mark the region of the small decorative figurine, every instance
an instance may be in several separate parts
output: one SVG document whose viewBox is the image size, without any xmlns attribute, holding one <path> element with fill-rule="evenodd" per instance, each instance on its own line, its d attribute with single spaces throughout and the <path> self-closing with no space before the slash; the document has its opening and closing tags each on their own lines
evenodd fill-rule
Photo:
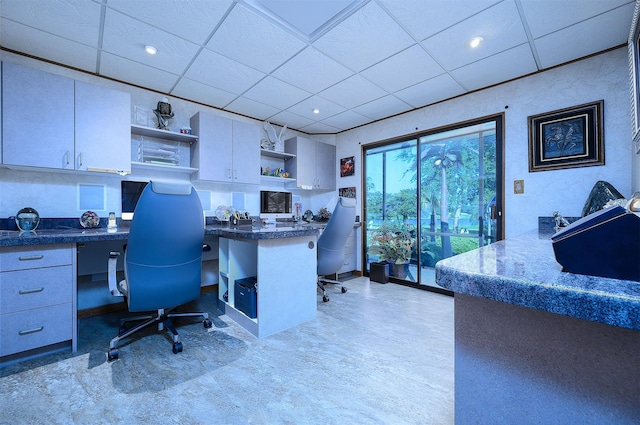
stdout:
<svg viewBox="0 0 640 425">
<path fill-rule="evenodd" d="M 157 118 L 158 124 L 159 129 L 169 130 L 168 120 L 174 117 L 174 113 L 172 112 L 172 108 L 168 101 L 167 97 L 163 97 L 157 104 L 157 108 L 153 111 Z"/>
<path fill-rule="evenodd" d="M 284 134 L 287 129 L 287 126 L 282 127 L 281 131 L 277 134 L 273 125 L 268 121 L 263 122 L 263 129 L 268 139 L 263 141 L 268 141 L 271 147 L 269 150 L 272 150 L 278 152 L 284 152 L 284 142 L 283 138 Z"/>
<path fill-rule="evenodd" d="M 557 233 L 561 228 L 568 226 L 570 224 L 568 220 L 561 215 L 557 210 L 553 214 L 554 219 L 555 223 L 554 229 Z"/>
</svg>

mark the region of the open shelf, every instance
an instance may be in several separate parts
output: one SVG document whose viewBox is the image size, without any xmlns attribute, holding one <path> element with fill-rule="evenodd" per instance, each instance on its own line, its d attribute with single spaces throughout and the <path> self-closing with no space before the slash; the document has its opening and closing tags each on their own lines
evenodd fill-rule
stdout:
<svg viewBox="0 0 640 425">
<path fill-rule="evenodd" d="M 186 134 L 164 130 L 155 128 L 136 125 L 131 125 L 131 133 L 133 134 L 162 139 L 184 142 L 192 143 L 198 140 L 198 136 L 190 134 Z"/>
<path fill-rule="evenodd" d="M 297 180 L 294 178 L 287 178 L 272 176 L 261 175 L 261 179 L 266 181 L 275 182 L 285 183 L 286 182 L 294 182 Z"/>
<path fill-rule="evenodd" d="M 282 159 L 286 160 L 295 158 L 297 156 L 294 154 L 292 154 L 284 152 L 278 152 L 265 149 L 261 149 L 261 155 L 270 157 Z"/>
<path fill-rule="evenodd" d="M 178 166 L 149 163 L 140 162 L 132 161 L 131 164 L 132 168 L 152 170 L 159 170 L 171 172 L 190 173 L 194 173 L 198 171 L 198 169 L 189 167 Z"/>
</svg>

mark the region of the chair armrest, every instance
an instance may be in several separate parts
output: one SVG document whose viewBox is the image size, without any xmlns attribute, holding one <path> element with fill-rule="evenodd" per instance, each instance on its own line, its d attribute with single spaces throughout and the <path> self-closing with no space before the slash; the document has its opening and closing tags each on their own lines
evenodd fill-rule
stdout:
<svg viewBox="0 0 640 425">
<path fill-rule="evenodd" d="M 110 293 L 114 296 L 124 296 L 119 290 L 117 286 L 116 279 L 117 281 L 116 273 L 117 259 L 120 254 L 119 252 L 111 251 L 109 255 L 108 264 L 108 282 Z"/>
</svg>

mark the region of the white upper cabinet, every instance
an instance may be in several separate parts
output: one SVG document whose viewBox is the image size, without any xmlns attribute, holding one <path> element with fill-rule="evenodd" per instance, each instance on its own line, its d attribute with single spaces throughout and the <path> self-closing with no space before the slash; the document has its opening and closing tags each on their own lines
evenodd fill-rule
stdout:
<svg viewBox="0 0 640 425">
<path fill-rule="evenodd" d="M 4 62 L 2 78 L 2 141 L 3 151 L 2 164 L 9 165 L 40 167 L 54 169 L 113 172 L 130 171 L 130 94 L 93 85 L 57 75 L 10 63 Z"/>
<path fill-rule="evenodd" d="M 336 183 L 335 178 L 336 169 L 335 166 L 335 146 L 296 136 L 285 141 L 285 152 L 295 155 L 295 159 L 289 161 L 288 167 L 296 181 L 296 188 L 312 190 L 335 190 Z"/>
<path fill-rule="evenodd" d="M 75 169 L 82 170 L 112 172 L 130 172 L 131 168 L 130 145 L 131 141 L 130 112 L 131 105 L 130 94 L 93 85 L 76 80 L 75 85 Z"/>
<path fill-rule="evenodd" d="M 2 98 L 3 164 L 41 167 L 74 170 L 74 80 L 64 77 L 10 63 L 3 62 L 2 84 L 3 88 Z"/>
<path fill-rule="evenodd" d="M 199 139 L 198 143 L 192 146 L 192 167 L 199 169 L 198 176 L 199 180 L 239 183 L 260 184 L 260 140 L 262 135 L 260 126 L 241 122 L 202 112 L 199 112 L 191 118 L 191 127 Z"/>
</svg>

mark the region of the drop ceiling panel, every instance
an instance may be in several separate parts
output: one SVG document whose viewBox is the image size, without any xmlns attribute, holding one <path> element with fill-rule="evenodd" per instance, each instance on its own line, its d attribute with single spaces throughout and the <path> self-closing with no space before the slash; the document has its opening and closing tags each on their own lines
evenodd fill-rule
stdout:
<svg viewBox="0 0 640 425">
<path fill-rule="evenodd" d="M 451 98 L 466 92 L 449 74 L 443 74 L 423 82 L 394 93 L 395 96 L 416 108 L 431 104 L 441 100 Z"/>
<path fill-rule="evenodd" d="M 233 4 L 233 0 L 163 0 L 160 4 L 159 0 L 108 0 L 107 6 L 146 23 L 197 44 L 202 45 L 207 41 L 212 32 L 223 18 Z"/>
<path fill-rule="evenodd" d="M 550 2 L 532 1 L 521 1 L 521 6 L 528 24 L 531 29 L 531 33 L 534 38 L 538 38 L 545 35 L 614 9 L 626 4 L 631 5 L 635 2 L 627 0 L 566 0 Z"/>
<path fill-rule="evenodd" d="M 105 16 L 105 32 L 102 47 L 106 52 L 176 74 L 182 74 L 196 53 L 200 49 L 197 45 L 163 31 L 118 12 L 108 9 Z M 156 55 L 148 55 L 144 49 L 145 44 L 155 46 L 158 51 Z"/>
<path fill-rule="evenodd" d="M 244 115 L 263 120 L 267 119 L 277 113 L 279 109 L 241 96 L 229 104 L 225 109 Z"/>
<path fill-rule="evenodd" d="M 353 74 L 349 69 L 332 59 L 312 47 L 308 47 L 272 73 L 273 76 L 312 93 L 316 94 L 336 83 L 347 78 Z"/>
<path fill-rule="evenodd" d="M 100 4 L 90 1 L 77 1 L 69 0 L 47 1 L 2 0 L 0 6 L 2 16 L 10 16 L 12 20 L 61 37 L 91 46 L 95 48 L 98 41 L 101 8 Z M 4 46 L 4 37 L 2 42 Z"/>
<path fill-rule="evenodd" d="M 387 91 L 392 92 L 399 90 L 426 80 L 445 72 L 424 50 L 419 44 L 417 44 L 359 73 L 369 80 Z"/>
<path fill-rule="evenodd" d="M 371 101 L 378 98 L 382 97 L 388 93 L 359 75 L 355 75 L 319 93 L 320 96 L 346 108 L 352 108 Z"/>
<path fill-rule="evenodd" d="M 441 65 L 448 71 L 455 69 L 519 45 L 528 41 L 514 1 L 507 1 L 492 7 L 468 19 L 461 23 L 449 28 L 422 42 L 427 52 Z M 466 45 L 470 39 L 477 36 L 484 37 L 484 42 L 475 50 Z"/>
<path fill-rule="evenodd" d="M 94 48 L 63 38 L 55 36 L 33 28 L 4 19 L 0 19 L 0 39 L 5 47 L 18 51 L 26 51 L 35 56 L 48 60 L 60 63 L 65 63 L 70 66 L 90 72 L 95 72 L 97 60 L 98 50 Z"/>
<path fill-rule="evenodd" d="M 101 55 L 100 74 L 104 76 L 127 82 L 136 85 L 165 93 L 169 93 L 171 89 L 178 80 L 178 76 L 134 61 L 128 60 L 122 57 L 103 52 Z"/>
<path fill-rule="evenodd" d="M 358 72 L 412 45 L 416 42 L 374 2 L 369 2 L 362 8 L 317 40 L 313 45 L 324 53 L 348 67 L 352 70 Z"/>
<path fill-rule="evenodd" d="M 354 3 L 358 3 L 358 1 L 350 0 L 306 0 L 302 1 L 298 0 L 249 0 L 246 2 L 268 13 L 294 30 L 303 34 L 308 40 L 315 33 L 322 30 L 325 25 L 338 18 L 338 15 Z"/>
<path fill-rule="evenodd" d="M 305 91 L 282 81 L 270 76 L 266 77 L 246 92 L 243 96 L 256 101 L 273 106 L 280 109 L 285 109 L 311 96 L 311 93 Z"/>
<path fill-rule="evenodd" d="M 600 15 L 586 21 L 555 32 L 534 41 L 542 67 L 546 68 L 579 58 L 587 55 L 591 52 L 603 50 L 609 46 L 613 46 L 625 44 L 628 37 L 634 5 L 629 4 L 605 14 Z M 593 31 L 592 28 L 608 28 L 608 31 Z"/>
<path fill-rule="evenodd" d="M 301 130 L 305 132 L 312 133 L 321 133 L 332 134 L 336 133 L 340 131 L 340 129 L 320 122 L 317 122 L 304 127 Z"/>
<path fill-rule="evenodd" d="M 466 0 L 458 1 L 453 4 L 449 1 L 402 0 L 378 0 L 382 7 L 386 10 L 411 34 L 419 41 L 423 40 L 478 13 L 502 0 Z"/>
<path fill-rule="evenodd" d="M 204 48 L 189 68 L 185 76 L 193 80 L 236 94 L 241 94 L 259 81 L 266 75 L 261 72 L 211 51 Z"/>
<path fill-rule="evenodd" d="M 455 80 L 460 83 L 468 92 L 532 73 L 537 71 L 536 64 L 528 44 L 523 44 L 519 46 L 489 57 L 452 71 L 451 74 Z M 504 66 L 502 65 L 509 62 L 510 66 Z"/>
<path fill-rule="evenodd" d="M 305 47 L 305 43 L 279 27 L 272 24 L 240 4 L 236 4 L 227 18 L 213 36 L 207 45 L 209 49 L 263 72 L 271 72 Z"/>
<path fill-rule="evenodd" d="M 315 122 L 327 117 L 332 116 L 345 111 L 345 107 L 336 104 L 319 96 L 312 96 L 287 109 L 288 111 L 311 120 Z M 312 110 L 317 109 L 321 110 L 319 114 L 314 114 Z"/>
<path fill-rule="evenodd" d="M 197 102 L 210 105 L 219 108 L 223 108 L 235 99 L 237 98 L 237 95 L 231 93 L 187 78 L 181 78 L 172 93 L 174 95 L 187 99 L 191 99 Z"/>
<path fill-rule="evenodd" d="M 322 120 L 321 123 L 323 123 L 337 128 L 341 130 L 345 130 L 351 128 L 355 126 L 362 125 L 370 122 L 370 119 L 358 113 L 351 110 L 348 110 L 344 112 Z"/>
<path fill-rule="evenodd" d="M 373 120 L 376 120 L 395 115 L 413 109 L 413 107 L 392 95 L 390 95 L 372 101 L 354 108 L 353 110 Z"/>
<path fill-rule="evenodd" d="M 283 111 L 269 118 L 270 122 L 283 126 L 285 125 L 290 128 L 298 129 L 311 124 L 316 121 L 297 115 L 288 111 Z"/>
</svg>

